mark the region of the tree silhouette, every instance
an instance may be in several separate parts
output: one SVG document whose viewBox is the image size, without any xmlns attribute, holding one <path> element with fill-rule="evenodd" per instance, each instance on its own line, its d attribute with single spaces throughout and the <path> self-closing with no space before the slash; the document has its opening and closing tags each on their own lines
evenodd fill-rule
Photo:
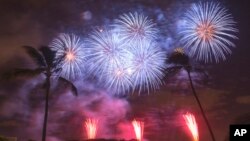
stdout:
<svg viewBox="0 0 250 141">
<path fill-rule="evenodd" d="M 171 73 L 175 72 L 174 73 L 182 69 L 183 69 L 187 72 L 188 76 L 188 77 L 192 91 L 193 94 L 198 105 L 202 115 L 204 119 L 210 133 L 212 140 L 215 141 L 215 137 L 209 122 L 205 114 L 204 110 L 197 94 L 193 83 L 192 78 L 190 74 L 192 70 L 193 69 L 191 63 L 190 65 L 190 61 L 189 56 L 187 56 L 182 48 L 176 48 L 172 54 L 170 56 L 168 60 L 169 64 L 170 63 L 174 65 L 167 70 Z"/>
<path fill-rule="evenodd" d="M 40 47 L 39 50 L 35 49 L 34 47 L 28 46 L 23 46 L 23 47 L 27 53 L 37 65 L 37 68 L 33 69 L 28 69 L 20 68 L 12 70 L 12 71 L 5 75 L 8 79 L 12 79 L 20 76 L 23 77 L 31 77 L 31 78 L 42 74 L 46 76 L 45 83 L 45 103 L 45 109 L 43 125 L 42 136 L 42 141 L 46 141 L 47 120 L 48 120 L 49 99 L 51 84 L 51 78 L 55 76 L 56 77 L 58 72 L 62 70 L 61 66 L 61 62 L 62 62 L 64 58 L 55 59 L 55 51 L 52 51 L 49 47 L 45 46 Z M 72 91 L 75 96 L 77 96 L 77 90 L 75 86 L 71 82 L 66 79 L 59 76 L 58 75 L 58 80 L 63 82 L 70 86 Z"/>
</svg>

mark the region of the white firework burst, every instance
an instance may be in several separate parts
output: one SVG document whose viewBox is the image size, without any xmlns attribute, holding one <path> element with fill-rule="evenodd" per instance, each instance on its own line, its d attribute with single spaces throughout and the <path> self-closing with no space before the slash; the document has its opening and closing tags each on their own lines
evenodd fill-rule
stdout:
<svg viewBox="0 0 250 141">
<path fill-rule="evenodd" d="M 145 40 L 137 44 L 135 44 L 132 48 L 131 47 L 133 56 L 131 60 L 130 71 L 132 75 L 131 78 L 134 88 L 138 87 L 140 92 L 143 89 L 147 89 L 149 92 L 149 89 L 153 89 L 158 88 L 161 83 L 161 79 L 163 78 L 164 74 L 165 65 L 166 53 L 158 46 L 154 42 L 150 42 Z"/>
<path fill-rule="evenodd" d="M 229 48 L 235 46 L 231 39 L 238 39 L 234 34 L 238 31 L 235 27 L 235 22 L 230 14 L 228 14 L 228 10 L 222 7 L 217 3 L 206 2 L 204 3 L 193 4 L 191 8 L 185 14 L 184 21 L 185 21 L 180 32 L 181 37 L 181 41 L 186 49 L 189 53 L 189 55 L 195 58 L 199 61 L 210 62 L 214 61 L 218 62 L 221 60 L 225 60 L 227 54 L 231 54 L 231 49 Z"/>
<path fill-rule="evenodd" d="M 90 66 L 89 68 L 90 72 L 94 72 L 101 80 L 102 83 L 106 86 L 113 89 L 115 92 L 120 93 L 124 92 L 130 88 L 131 84 L 128 73 L 126 73 L 126 67 L 128 63 L 127 58 L 128 60 L 129 53 L 127 50 L 125 45 L 118 34 L 110 30 L 106 31 L 106 30 L 101 32 L 99 31 L 94 31 L 90 36 L 88 40 L 90 47 L 89 46 L 90 57 L 89 62 Z"/>
<path fill-rule="evenodd" d="M 124 66 L 118 66 L 109 70 L 106 74 L 106 76 L 104 80 L 106 86 L 113 91 L 119 94 L 121 93 L 124 94 L 124 93 L 129 91 L 132 86 L 131 77 L 131 73 L 129 68 L 125 63 Z"/>
<path fill-rule="evenodd" d="M 146 89 L 148 90 L 157 88 L 161 84 L 161 80 L 164 75 L 164 73 L 166 54 L 161 48 L 157 46 L 155 42 L 144 39 L 139 40 L 133 44 L 129 44 L 123 40 L 122 35 L 115 30 L 106 30 L 102 31 L 94 31 L 90 36 L 88 40 L 89 46 L 89 54 L 88 65 L 89 71 L 94 73 L 99 79 L 101 84 L 118 94 L 124 93 L 130 91 L 131 89 L 135 89 L 139 88 L 139 91 Z"/>
<path fill-rule="evenodd" d="M 157 33 L 158 31 L 154 23 L 145 16 L 143 14 L 133 13 L 134 14 L 130 13 L 128 14 L 124 14 L 119 17 L 119 19 L 116 19 L 115 22 L 115 27 L 119 30 L 120 30 L 121 37 L 126 41 L 131 42 L 140 40 L 144 39 L 151 40 L 155 39 L 157 37 Z"/>
<path fill-rule="evenodd" d="M 84 67 L 85 59 L 84 47 L 82 42 L 81 42 L 79 37 L 73 34 L 67 34 L 61 33 L 57 38 L 53 39 L 51 43 L 49 45 L 52 49 L 52 50 L 56 51 L 56 59 L 62 59 L 61 66 L 60 66 L 62 70 L 60 73 L 60 76 L 62 76 L 68 79 L 72 80 L 83 77 L 82 76 Z"/>
</svg>

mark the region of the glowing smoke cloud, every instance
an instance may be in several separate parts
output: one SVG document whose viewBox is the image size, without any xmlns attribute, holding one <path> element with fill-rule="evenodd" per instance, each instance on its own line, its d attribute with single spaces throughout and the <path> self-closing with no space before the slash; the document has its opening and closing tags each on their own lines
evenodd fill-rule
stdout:
<svg viewBox="0 0 250 141">
<path fill-rule="evenodd" d="M 144 126 L 144 122 L 139 121 L 135 120 L 134 121 L 133 119 L 132 124 L 134 128 L 134 130 L 136 137 L 137 140 L 142 141 L 143 139 Z"/>
<path fill-rule="evenodd" d="M 235 46 L 231 39 L 238 39 L 234 34 L 238 31 L 235 27 L 235 23 L 231 15 L 227 13 L 227 9 L 220 6 L 220 4 L 206 2 L 206 3 L 193 4 L 190 10 L 186 12 L 180 32 L 181 37 L 181 41 L 184 45 L 184 46 L 188 51 L 191 56 L 196 58 L 199 61 L 210 62 L 214 61 L 218 62 L 221 60 L 225 60 L 227 54 L 231 54 L 231 49 L 229 48 Z"/>
<path fill-rule="evenodd" d="M 127 41 L 132 42 L 136 42 L 143 39 L 150 40 L 155 39 L 157 36 L 157 28 L 156 28 L 154 23 L 145 16 L 143 14 L 133 13 L 134 14 L 130 13 L 128 14 L 124 14 L 120 16 L 121 17 L 114 22 L 116 22 L 115 27 L 118 27 L 116 28 L 120 29 L 121 37 Z"/>
<path fill-rule="evenodd" d="M 196 120 L 193 114 L 189 113 L 187 113 L 183 115 L 183 117 L 187 126 L 191 133 L 193 137 L 194 141 L 199 141 L 199 137 L 198 128 L 196 121 Z"/>
<path fill-rule="evenodd" d="M 84 48 L 82 43 L 80 40 L 80 38 L 73 34 L 60 34 L 58 37 L 53 40 L 49 46 L 52 47 L 52 50 L 56 51 L 56 59 L 61 59 L 63 60 L 61 66 L 62 70 L 60 74 L 62 76 L 68 79 L 75 79 L 82 76 L 85 60 Z"/>
<path fill-rule="evenodd" d="M 85 123 L 85 127 L 87 134 L 87 138 L 90 139 L 95 139 L 96 137 L 97 132 L 98 128 L 97 124 L 98 126 L 98 120 L 94 119 L 87 119 Z"/>
</svg>

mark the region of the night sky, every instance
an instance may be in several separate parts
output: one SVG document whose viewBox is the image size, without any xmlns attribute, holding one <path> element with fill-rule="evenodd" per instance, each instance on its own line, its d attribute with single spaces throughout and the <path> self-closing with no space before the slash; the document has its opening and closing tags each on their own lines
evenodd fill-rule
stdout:
<svg viewBox="0 0 250 141">
<path fill-rule="evenodd" d="M 123 97 L 110 95 L 106 90 L 90 82 L 82 81 L 73 82 L 78 87 L 79 97 L 74 97 L 66 87 L 54 82 L 50 102 L 50 111 L 48 127 L 48 141 L 55 141 L 81 139 L 85 137 L 81 125 L 85 118 L 89 116 L 96 117 L 102 120 L 98 137 L 109 138 L 134 138 L 129 134 L 130 129 L 129 122 L 134 118 L 139 118 L 145 120 L 145 139 L 149 141 L 189 141 L 190 137 L 185 132 L 179 115 L 187 110 L 197 114 L 201 141 L 210 141 L 210 137 L 190 88 L 186 71 L 181 71 L 173 75 L 166 77 L 161 88 L 148 94 L 129 94 Z M 44 0 L 40 1 L 28 0 L 0 0 L 0 7 L 0 71 L 1 75 L 15 68 L 35 68 L 34 64 L 21 46 L 29 45 L 37 48 L 42 45 L 48 45 L 54 37 L 60 33 L 74 33 L 86 39 L 93 29 L 106 27 L 111 24 L 113 20 L 123 13 L 134 12 L 140 12 L 152 19 L 161 31 L 159 41 L 162 47 L 169 50 L 179 45 L 176 35 L 176 24 L 186 7 L 196 1 L 190 0 L 79 0 Z M 227 8 L 237 22 L 236 27 L 240 30 L 237 34 L 238 40 L 232 41 L 237 45 L 232 50 L 232 55 L 227 56 L 227 60 L 216 64 L 199 64 L 198 67 L 202 68 L 208 76 L 196 71 L 192 72 L 198 94 L 215 134 L 217 141 L 226 141 L 229 130 L 229 124 L 236 123 L 250 123 L 250 62 L 249 51 L 250 23 L 249 0 L 217 0 Z M 0 80 L 0 136 L 17 137 L 19 141 L 27 141 L 28 139 L 41 140 L 41 130 L 42 126 L 44 101 L 43 76 L 39 76 L 32 79 L 19 78 L 15 80 Z"/>
</svg>

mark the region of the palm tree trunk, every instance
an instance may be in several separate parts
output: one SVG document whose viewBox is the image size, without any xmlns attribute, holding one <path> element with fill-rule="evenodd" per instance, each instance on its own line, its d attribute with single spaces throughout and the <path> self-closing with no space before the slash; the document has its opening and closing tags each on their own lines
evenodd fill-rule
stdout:
<svg viewBox="0 0 250 141">
<path fill-rule="evenodd" d="M 212 139 L 214 141 L 216 141 L 215 138 L 214 134 L 207 118 L 204 111 L 200 101 L 194 87 L 190 73 L 190 71 L 191 70 L 187 69 L 187 73 L 188 73 L 189 80 L 193 94 L 197 102 L 203 117 L 206 123 Z"/>
<path fill-rule="evenodd" d="M 50 76 L 48 75 L 46 79 L 46 94 L 45 109 L 44 120 L 43 125 L 42 140 L 42 141 L 46 141 L 46 137 L 47 123 L 48 115 L 49 99 L 50 85 Z"/>
</svg>

